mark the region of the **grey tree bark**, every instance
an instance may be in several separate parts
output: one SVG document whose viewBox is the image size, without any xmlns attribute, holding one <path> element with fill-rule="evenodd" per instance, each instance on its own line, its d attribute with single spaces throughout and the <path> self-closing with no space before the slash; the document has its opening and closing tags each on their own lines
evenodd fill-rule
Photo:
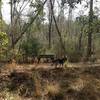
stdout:
<svg viewBox="0 0 100 100">
<path fill-rule="evenodd" d="M 90 0 L 90 5 L 89 18 L 89 26 L 88 39 L 87 52 L 87 57 L 91 57 L 92 49 L 92 40 L 93 26 L 93 0 Z"/>
</svg>

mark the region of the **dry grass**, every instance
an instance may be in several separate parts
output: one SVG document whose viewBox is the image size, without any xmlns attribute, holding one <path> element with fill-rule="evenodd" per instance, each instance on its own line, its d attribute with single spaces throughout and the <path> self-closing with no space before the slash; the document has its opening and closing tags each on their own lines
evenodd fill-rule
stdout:
<svg viewBox="0 0 100 100">
<path fill-rule="evenodd" d="M 1 72 L 1 78 L 0 76 L 1 82 L 2 83 L 3 83 L 6 89 L 5 83 L 8 84 L 8 82 L 12 83 L 12 84 L 18 88 L 13 92 L 16 92 L 16 94 L 12 94 L 13 91 L 8 92 L 5 92 L 5 93 L 1 91 L 0 94 L 1 92 L 0 96 L 2 96 L 5 98 L 11 98 L 5 100 L 27 100 L 32 97 L 32 99 L 33 100 L 41 100 L 41 99 L 41 97 L 46 98 L 44 97 L 49 98 L 45 100 L 99 100 L 100 100 L 100 67 L 85 67 L 87 66 L 75 68 L 73 67 L 67 67 L 66 69 L 62 68 L 46 69 L 40 69 L 28 70 L 24 69 L 26 68 L 24 65 L 22 73 L 21 70 L 15 65 L 12 64 L 7 67 L 12 66 L 11 68 L 16 67 L 16 73 L 14 72 L 16 75 L 11 78 L 12 77 L 8 77 L 9 79 L 9 81 L 4 81 L 7 77 L 7 74 L 4 74 L 4 72 Z M 17 91 L 18 93 L 17 89 L 18 89 L 20 85 L 23 86 L 25 86 L 25 91 L 19 98 Z M 30 97 L 26 99 L 23 99 L 23 94 L 28 94 L 29 96 Z M 22 87 L 20 92 L 23 92 L 24 88 Z M 16 80 L 18 80 L 18 85 L 16 84 Z M 33 85 L 31 87 L 31 85 L 33 81 Z M 23 79 L 23 83 L 21 82 Z M 39 98 L 40 99 L 37 99 L 35 98 Z M 28 68 L 30 67 L 28 66 L 27 66 Z M 8 85 L 7 88 L 9 88 Z M 31 88 L 35 87 L 34 88 L 34 89 Z M 0 100 L 2 100 L 1 97 Z M 42 99 L 43 100 L 44 100 L 46 99 Z M 18 71 L 20 70 L 20 72 Z M 11 73 L 10 71 L 9 73 Z M 26 98 L 26 96 L 24 97 Z M 12 80 L 13 79 L 15 80 Z"/>
<path fill-rule="evenodd" d="M 0 100 L 22 100 L 22 98 L 16 94 L 11 93 L 6 91 L 4 91 L 0 93 Z"/>
<path fill-rule="evenodd" d="M 54 95 L 58 94 L 60 91 L 60 87 L 58 83 L 54 82 L 52 83 L 48 83 L 46 88 L 48 93 Z"/>
<path fill-rule="evenodd" d="M 85 87 L 86 83 L 86 81 L 79 78 L 76 80 L 76 81 L 71 83 L 70 86 L 73 90 L 80 91 Z"/>
</svg>

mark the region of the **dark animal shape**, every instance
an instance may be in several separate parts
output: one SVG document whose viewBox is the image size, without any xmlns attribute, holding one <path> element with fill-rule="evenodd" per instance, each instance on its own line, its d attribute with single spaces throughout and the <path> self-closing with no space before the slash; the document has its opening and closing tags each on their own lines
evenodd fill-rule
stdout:
<svg viewBox="0 0 100 100">
<path fill-rule="evenodd" d="M 56 68 L 59 64 L 60 67 L 63 67 L 64 64 L 67 59 L 66 57 L 62 58 L 61 58 L 53 60 L 51 65 L 55 65 Z"/>
</svg>

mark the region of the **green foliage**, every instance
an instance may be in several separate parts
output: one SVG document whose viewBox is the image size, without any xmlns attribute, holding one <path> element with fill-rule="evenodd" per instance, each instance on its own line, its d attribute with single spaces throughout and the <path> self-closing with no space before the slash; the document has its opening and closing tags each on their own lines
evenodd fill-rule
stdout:
<svg viewBox="0 0 100 100">
<path fill-rule="evenodd" d="M 76 17 L 76 21 L 82 26 L 83 24 L 83 26 L 87 24 L 88 24 L 88 20 L 89 20 L 88 16 L 84 15 L 80 15 L 79 17 Z"/>
<path fill-rule="evenodd" d="M 8 43 L 8 37 L 6 33 L 2 32 L 0 32 L 0 48 L 4 48 L 7 47 Z"/>
<path fill-rule="evenodd" d="M 0 60 L 6 59 L 6 52 L 8 45 L 8 41 L 9 43 L 8 38 L 8 37 L 6 33 L 2 32 L 0 32 Z"/>
<path fill-rule="evenodd" d="M 67 52 L 68 54 L 68 58 L 70 59 L 67 59 L 71 62 L 78 62 L 82 59 L 80 59 L 82 56 L 82 52 L 77 49 L 73 48 L 70 48 Z"/>
<path fill-rule="evenodd" d="M 21 45 L 21 48 L 25 55 L 31 57 L 33 56 L 31 55 L 38 55 L 40 48 L 40 44 L 37 39 L 33 38 L 29 38 L 31 39 L 25 40 L 23 41 Z"/>
<path fill-rule="evenodd" d="M 82 50 L 79 50 L 78 46 L 78 42 L 77 38 L 73 37 L 75 38 L 72 40 L 67 40 L 66 45 L 66 51 L 68 58 L 69 62 L 79 62 L 81 57 L 82 57 L 82 55 L 84 52 L 83 47 Z"/>
</svg>

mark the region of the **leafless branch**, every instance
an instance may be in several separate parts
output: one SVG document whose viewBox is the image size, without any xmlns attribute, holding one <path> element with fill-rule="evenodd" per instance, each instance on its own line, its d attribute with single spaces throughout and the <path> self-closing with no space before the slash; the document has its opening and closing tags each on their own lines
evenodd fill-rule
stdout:
<svg viewBox="0 0 100 100">
<path fill-rule="evenodd" d="M 52 1 L 50 0 L 51 6 L 52 14 L 55 24 L 56 29 L 59 36 L 61 45 L 64 51 L 65 54 L 66 51 L 65 46 L 64 46 L 62 38 L 61 33 L 58 27 L 56 19 L 54 14 Z"/>
<path fill-rule="evenodd" d="M 34 18 L 32 18 L 31 22 L 28 24 L 26 26 L 20 34 L 19 37 L 17 37 L 14 41 L 14 46 L 15 46 L 17 42 L 21 39 L 23 35 L 27 30 L 30 26 L 31 24 L 32 26 L 32 24 L 40 13 L 42 9 L 43 8 L 40 8 Z M 43 4 L 43 7 L 47 1 L 48 0 L 45 0 Z M 11 47 L 12 47 L 12 46 L 11 45 Z"/>
</svg>

